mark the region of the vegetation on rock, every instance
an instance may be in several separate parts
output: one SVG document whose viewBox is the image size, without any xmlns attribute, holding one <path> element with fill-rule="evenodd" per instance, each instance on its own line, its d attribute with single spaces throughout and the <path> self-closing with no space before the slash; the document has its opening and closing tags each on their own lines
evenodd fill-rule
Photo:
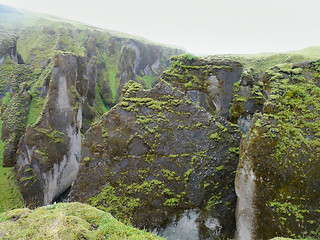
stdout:
<svg viewBox="0 0 320 240">
<path fill-rule="evenodd" d="M 101 121 L 93 124 L 86 134 L 82 147 L 82 158 L 78 176 L 72 186 L 71 195 L 72 201 L 87 202 L 99 208 L 109 211 L 121 220 L 128 221 L 141 228 L 154 229 L 164 226 L 184 211 L 190 209 L 200 209 L 201 213 L 199 221 L 202 230 L 198 233 L 204 237 L 212 235 L 212 230 L 204 225 L 208 216 L 218 219 L 219 225 L 215 234 L 221 237 L 232 237 L 235 229 L 234 222 L 235 197 L 233 181 L 238 162 L 238 154 L 236 150 L 239 145 L 240 133 L 235 125 L 230 124 L 222 118 L 215 119 L 201 107 L 189 101 L 183 93 L 163 81 L 150 91 L 142 90 L 142 86 L 132 82 L 125 87 L 126 91 L 121 102 L 103 116 Z M 219 140 L 210 138 L 215 134 L 219 136 Z"/>
<path fill-rule="evenodd" d="M 176 87 L 187 94 L 190 99 L 206 109 L 210 113 L 217 116 L 222 116 L 228 119 L 229 117 L 229 111 L 232 100 L 232 94 L 231 94 L 234 84 L 239 81 L 243 68 L 242 64 L 240 62 L 226 59 L 224 60 L 219 60 L 211 58 L 204 58 L 196 57 L 190 54 L 183 54 L 185 55 L 176 56 L 171 59 L 171 68 L 163 73 L 162 78 L 166 81 L 172 83 L 174 87 Z"/>
<path fill-rule="evenodd" d="M 319 153 L 320 140 L 319 129 L 320 107 L 319 102 L 320 94 L 319 61 L 294 63 L 278 65 L 267 71 L 263 76 L 264 89 L 267 95 L 267 100 L 264 105 L 263 113 L 255 115 L 250 131 L 242 141 L 240 169 L 247 164 L 255 176 L 257 180 L 255 182 L 256 186 L 253 205 L 256 211 L 252 217 L 254 224 L 254 238 L 266 239 L 277 236 L 297 237 L 302 238 L 309 236 L 319 239 L 320 233 L 318 228 L 320 219 L 319 190 L 318 180 L 320 176 Z M 243 184 L 243 176 L 237 176 L 238 185 Z"/>
</svg>

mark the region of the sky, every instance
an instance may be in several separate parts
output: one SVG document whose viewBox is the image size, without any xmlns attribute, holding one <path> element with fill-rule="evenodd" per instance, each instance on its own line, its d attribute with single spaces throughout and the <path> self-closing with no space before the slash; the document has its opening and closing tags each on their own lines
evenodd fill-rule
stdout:
<svg viewBox="0 0 320 240">
<path fill-rule="evenodd" d="M 156 42 L 183 47 L 187 51 L 196 54 L 246 54 L 266 52 L 281 52 L 300 49 L 310 46 L 320 45 L 320 0 L 202 0 L 76 0 L 0 0 L 1 4 L 49 14 L 112 30 L 115 30 L 143 37 Z"/>
</svg>

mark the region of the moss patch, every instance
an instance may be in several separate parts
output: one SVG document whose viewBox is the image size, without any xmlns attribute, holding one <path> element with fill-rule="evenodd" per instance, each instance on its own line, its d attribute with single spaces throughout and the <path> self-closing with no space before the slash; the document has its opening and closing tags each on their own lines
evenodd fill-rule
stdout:
<svg viewBox="0 0 320 240">
<path fill-rule="evenodd" d="M 0 228 L 2 232 L 2 239 L 49 239 L 53 240 L 58 239 L 71 239 L 69 240 L 83 239 L 149 239 L 147 240 L 163 239 L 153 234 L 133 228 L 122 223 L 113 218 L 110 214 L 85 204 L 75 203 L 62 203 L 45 206 L 32 211 L 28 209 L 18 209 L 0 214 Z"/>
<path fill-rule="evenodd" d="M 5 168 L 2 166 L 3 156 L 4 146 L 3 142 L 0 137 L 0 187 L 1 191 L 0 198 L 0 213 L 4 211 L 10 210 L 23 207 L 24 205 L 21 193 L 19 191 L 13 170 L 13 168 Z M 0 120 L 0 136 L 2 132 L 2 120 Z"/>
</svg>

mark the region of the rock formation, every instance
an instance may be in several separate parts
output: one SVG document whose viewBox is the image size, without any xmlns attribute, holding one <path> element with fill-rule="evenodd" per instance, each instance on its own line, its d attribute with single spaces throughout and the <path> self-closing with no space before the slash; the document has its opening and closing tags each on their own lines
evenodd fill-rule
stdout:
<svg viewBox="0 0 320 240">
<path fill-rule="evenodd" d="M 17 22 L 3 21 L 1 27 L 7 31 L 2 33 L 0 37 L 0 74 L 1 78 L 0 95 L 2 99 L 2 115 L 3 125 L 1 138 L 4 142 L 4 157 L 3 166 L 8 167 L 15 166 L 20 187 L 26 203 L 30 208 L 50 203 L 60 194 L 70 186 L 76 175 L 79 165 L 81 145 L 81 135 L 90 127 L 91 123 L 101 118 L 102 114 L 119 101 L 123 85 L 131 79 L 141 83 L 146 87 L 151 87 L 159 78 L 161 73 L 168 65 L 170 56 L 181 51 L 158 45 L 145 41 L 133 39 L 129 36 L 118 35 L 110 32 L 71 22 L 66 25 L 64 21 L 48 19 L 46 15 L 41 17 L 41 24 L 34 20 L 40 17 L 27 13 L 20 13 L 10 8 L 0 8 L 1 18 L 6 15 L 9 20 L 13 15 Z M 24 24 L 30 20 L 31 24 Z M 16 17 L 17 12 L 21 17 Z"/>
<path fill-rule="evenodd" d="M 269 239 L 276 236 L 302 238 L 309 236 L 317 239 L 320 235 L 319 229 L 320 209 L 319 200 L 319 190 L 320 167 L 319 163 L 320 153 L 319 149 L 320 139 L 319 133 L 320 107 L 319 102 L 320 94 L 319 61 L 279 65 L 267 71 L 263 77 L 264 90 L 267 95 L 262 114 L 256 114 L 253 119 L 250 130 L 242 142 L 240 150 L 241 158 L 236 177 L 236 191 L 238 196 L 237 215 L 237 239 Z"/>
<path fill-rule="evenodd" d="M 117 217 L 132 222 L 136 227 L 151 229 L 159 229 L 183 217 L 183 213 L 192 210 L 195 214 L 199 226 L 197 236 L 213 239 L 215 237 L 232 237 L 234 232 L 234 209 L 236 201 L 233 182 L 234 174 L 238 164 L 238 149 L 240 137 L 240 133 L 235 125 L 231 125 L 222 118 L 214 119 L 212 115 L 196 104 L 187 99 L 185 94 L 163 81 L 150 91 L 142 90 L 141 86 L 134 83 L 126 86 L 127 90 L 122 101 L 103 116 L 101 121 L 92 125 L 84 137 L 82 148 L 80 169 L 71 191 L 71 201 L 87 202 L 102 209 L 109 211 Z"/>
<path fill-rule="evenodd" d="M 72 185 L 71 200 L 85 202 L 111 212 L 115 217 L 141 228 L 146 228 L 172 239 L 225 239 L 234 238 L 236 201 L 237 239 L 268 239 L 278 236 L 320 239 L 319 172 L 320 61 L 305 61 L 314 57 L 292 53 L 257 56 L 214 56 L 201 58 L 188 54 L 181 55 L 181 50 L 167 47 L 142 39 L 44 15 L 36 15 L 0 5 L 0 90 L 1 120 L 0 161 L 0 180 L 3 196 L 13 191 L 19 201 L 8 201 L 10 206 L 4 206 L 0 196 L 0 211 L 23 205 L 15 187 L 19 186 L 27 206 L 33 208 L 48 204 Z"/>
<path fill-rule="evenodd" d="M 87 96 L 88 90 L 88 79 L 82 69 L 86 69 L 86 63 L 85 59 L 68 54 L 61 54 L 56 56 L 53 62 L 53 72 L 49 87 L 48 97 L 41 116 L 34 125 L 29 125 L 19 144 L 16 156 L 17 164 L 17 173 L 23 195 L 27 205 L 31 207 L 45 205 L 49 203 L 69 187 L 74 179 L 78 170 L 81 146 L 81 137 L 80 132 L 82 121 L 82 105 Z"/>
<path fill-rule="evenodd" d="M 171 67 L 169 71 L 165 71 L 162 77 L 166 81 L 170 82 L 188 95 L 191 100 L 197 102 L 209 112 L 218 116 L 221 116 L 227 119 L 229 118 L 229 110 L 231 106 L 233 87 L 235 83 L 239 81 L 243 70 L 243 66 L 240 62 L 227 60 L 220 60 L 208 58 L 206 59 L 195 57 L 189 54 L 185 54 L 185 55 L 172 58 Z"/>
</svg>

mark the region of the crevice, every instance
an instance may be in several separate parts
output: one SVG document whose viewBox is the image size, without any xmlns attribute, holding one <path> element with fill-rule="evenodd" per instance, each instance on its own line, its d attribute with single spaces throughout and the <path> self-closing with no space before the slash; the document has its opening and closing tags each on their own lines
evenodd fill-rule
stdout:
<svg viewBox="0 0 320 240">
<path fill-rule="evenodd" d="M 66 190 L 52 201 L 52 203 L 57 202 L 55 203 L 62 202 L 67 202 L 69 198 L 69 194 L 71 190 L 71 184 Z"/>
</svg>

